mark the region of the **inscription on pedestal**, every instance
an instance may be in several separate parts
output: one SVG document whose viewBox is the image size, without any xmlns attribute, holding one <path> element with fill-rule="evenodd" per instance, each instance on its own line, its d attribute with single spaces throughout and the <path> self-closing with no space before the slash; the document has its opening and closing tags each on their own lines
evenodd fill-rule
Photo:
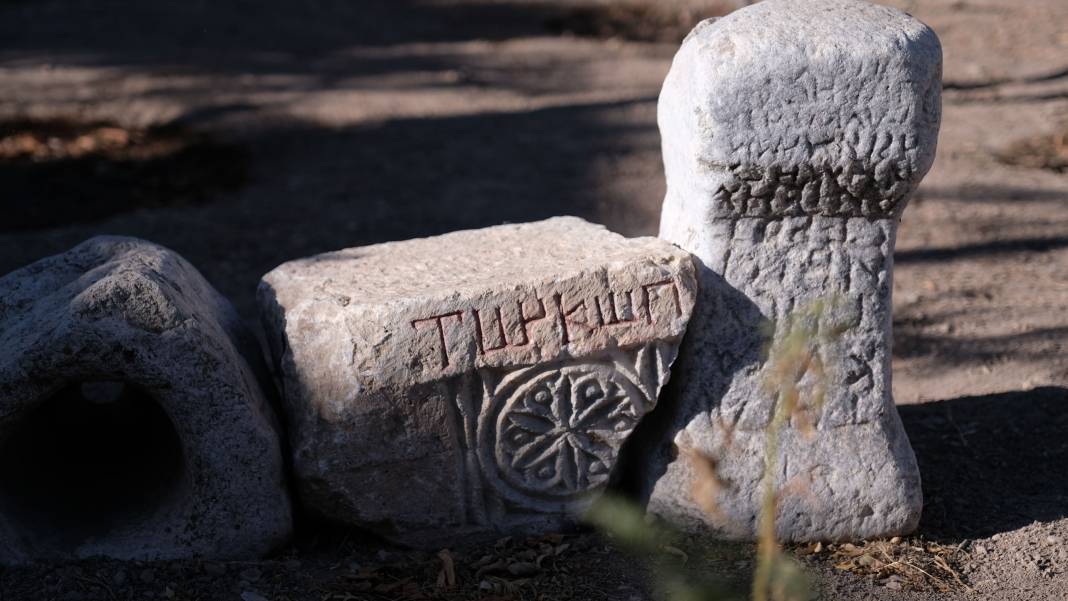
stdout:
<svg viewBox="0 0 1068 601">
<path fill-rule="evenodd" d="M 805 481 L 806 494 L 779 495 L 776 535 L 782 541 L 862 539 L 906 534 L 917 525 L 923 504 L 918 469 L 891 395 L 891 350 L 893 251 L 897 225 L 911 194 L 933 163 L 940 119 L 941 47 L 932 29 L 898 10 L 857 0 L 764 0 L 697 26 L 677 52 L 657 103 L 667 184 L 659 235 L 692 252 L 699 263 L 699 305 L 680 353 L 672 399 L 657 442 L 636 453 L 646 458 L 644 491 L 650 511 L 692 529 L 711 529 L 728 538 L 757 537 L 761 526 L 761 490 L 768 484 L 783 489 Z M 824 402 L 809 434 L 787 422 L 777 442 L 781 470 L 767 471 L 766 429 L 781 399 L 767 385 L 782 380 L 765 359 L 764 323 L 784 324 L 799 309 L 828 298 L 838 301 L 821 317 L 844 328 L 840 337 L 824 346 Z M 717 478 L 726 483 L 715 494 L 715 516 L 692 494 L 702 478 L 682 448 L 716 459 Z"/>
</svg>

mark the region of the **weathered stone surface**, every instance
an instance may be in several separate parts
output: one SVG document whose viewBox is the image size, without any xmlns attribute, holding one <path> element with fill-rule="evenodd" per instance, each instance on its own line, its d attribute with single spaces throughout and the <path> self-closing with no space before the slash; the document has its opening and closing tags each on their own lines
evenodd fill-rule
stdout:
<svg viewBox="0 0 1068 601">
<path fill-rule="evenodd" d="M 0 563 L 102 555 L 133 560 L 186 557 L 245 558 L 259 556 L 284 541 L 291 529 L 291 510 L 283 479 L 283 464 L 275 419 L 258 377 L 267 375 L 261 355 L 230 305 L 185 260 L 167 249 L 133 238 L 98 237 L 0 278 L 0 450 Z"/>
<path fill-rule="evenodd" d="M 656 238 L 627 239 L 576 218 L 557 218 L 537 223 L 502 226 L 335 252 L 284 264 L 265 276 L 260 288 L 261 308 L 290 416 L 295 475 L 305 504 L 330 518 L 367 527 L 407 544 L 432 545 L 466 534 L 536 530 L 559 526 L 609 481 L 619 449 L 642 416 L 654 406 L 691 312 L 697 287 L 690 255 Z"/>
<path fill-rule="evenodd" d="M 839 299 L 840 318 L 853 325 L 831 350 L 830 390 L 812 441 L 789 428 L 784 435 L 778 483 L 794 491 L 780 502 L 777 533 L 785 540 L 847 539 L 903 533 L 916 527 L 923 506 L 918 469 L 890 395 L 892 255 L 897 221 L 910 194 L 932 164 L 940 116 L 941 49 L 935 34 L 920 22 L 896 10 L 851 0 L 768 0 L 698 26 L 684 42 L 665 81 L 658 110 L 668 184 L 660 235 L 697 255 L 700 293 L 697 309 L 651 438 L 663 441 L 648 450 L 644 482 L 650 510 L 693 526 L 709 526 L 731 537 L 752 537 L 761 501 L 764 432 L 774 405 L 761 386 L 764 376 L 760 324 L 766 319 L 776 321 L 816 299 Z M 727 487 L 719 494 L 717 516 L 700 510 L 691 497 L 696 472 L 683 451 L 689 448 L 714 456 Z"/>
</svg>

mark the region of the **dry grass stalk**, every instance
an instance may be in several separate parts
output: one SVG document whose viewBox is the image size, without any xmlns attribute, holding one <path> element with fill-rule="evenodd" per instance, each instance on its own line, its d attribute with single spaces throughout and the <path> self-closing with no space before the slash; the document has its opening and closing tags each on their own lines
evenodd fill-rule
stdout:
<svg viewBox="0 0 1068 601">
<path fill-rule="evenodd" d="M 718 524 L 726 518 L 720 507 L 718 499 L 720 493 L 725 487 L 717 472 L 718 463 L 715 458 L 692 447 L 680 448 L 680 453 L 686 456 L 694 472 L 693 483 L 691 489 L 691 496 L 700 508 Z"/>
<path fill-rule="evenodd" d="M 972 591 L 955 567 L 964 557 L 959 547 L 946 546 L 916 538 L 910 539 L 895 538 L 869 541 L 858 544 L 845 543 L 824 545 L 819 544 L 800 547 L 797 552 L 810 555 L 829 554 L 837 569 L 872 578 L 894 588 L 907 588 L 918 591 L 931 590 L 942 592 Z"/>
<path fill-rule="evenodd" d="M 775 399 L 775 409 L 765 434 L 765 459 L 763 477 L 763 501 L 759 519 L 757 564 L 753 579 L 752 596 L 755 601 L 783 601 L 807 597 L 807 584 L 797 564 L 783 553 L 776 536 L 775 523 L 781 491 L 776 489 L 776 475 L 783 427 L 791 424 L 810 437 L 814 433 L 817 417 L 825 401 L 827 390 L 827 366 L 832 364 L 824 356 L 828 348 L 851 324 L 832 321 L 837 302 L 833 300 L 819 300 L 794 312 L 775 327 L 770 327 L 763 390 Z"/>
</svg>

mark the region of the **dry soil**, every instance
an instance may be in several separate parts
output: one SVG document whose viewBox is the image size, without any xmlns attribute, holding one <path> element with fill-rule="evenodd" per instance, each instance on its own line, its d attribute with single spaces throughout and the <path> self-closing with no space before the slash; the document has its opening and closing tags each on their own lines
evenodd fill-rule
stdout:
<svg viewBox="0 0 1068 601">
<path fill-rule="evenodd" d="M 730 4 L 679 0 L 623 5 L 605 2 L 319 0 L 212 3 L 192 0 L 0 0 L 0 272 L 6 272 L 99 233 L 129 234 L 161 242 L 188 257 L 254 323 L 253 293 L 260 275 L 287 259 L 339 248 L 561 214 L 577 214 L 629 235 L 655 233 L 664 185 L 655 118 L 656 97 L 679 39 L 699 15 L 730 10 Z M 937 30 L 945 50 L 944 118 L 937 162 L 904 215 L 896 257 L 894 392 L 923 472 L 926 504 L 917 538 L 882 546 L 901 550 L 898 563 L 884 571 L 858 568 L 851 550 L 796 548 L 826 600 L 972 598 L 1039 601 L 1068 598 L 1068 362 L 1063 351 L 1068 324 L 1068 7 L 1064 0 L 894 0 Z M 408 553 L 302 521 L 299 540 L 269 561 L 242 563 L 92 561 L 0 571 L 0 599 L 545 599 L 645 599 L 655 595 L 655 580 L 642 563 L 591 534 L 502 542 L 494 547 L 454 550 L 447 556 Z M 752 559 L 749 547 L 686 541 L 692 569 L 743 584 Z"/>
</svg>

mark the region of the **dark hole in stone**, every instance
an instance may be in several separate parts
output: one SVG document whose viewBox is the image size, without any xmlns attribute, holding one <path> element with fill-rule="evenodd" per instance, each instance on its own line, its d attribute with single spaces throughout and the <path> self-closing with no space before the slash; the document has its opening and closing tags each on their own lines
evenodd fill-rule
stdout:
<svg viewBox="0 0 1068 601">
<path fill-rule="evenodd" d="M 0 444 L 0 508 L 30 546 L 62 553 L 72 551 L 85 540 L 125 535 L 145 527 L 148 519 L 165 512 L 184 488 L 186 473 L 180 439 L 169 417 L 151 396 L 137 386 L 116 382 L 86 382 L 67 386 L 4 430 Z"/>
<path fill-rule="evenodd" d="M 247 154 L 241 147 L 216 141 L 205 134 L 174 125 L 148 128 L 134 128 L 103 121 L 83 122 L 65 119 L 38 120 L 21 119 L 0 122 L 0 184 L 8 209 L 0 223 L 0 231 L 17 231 L 94 221 L 134 209 L 195 205 L 213 200 L 221 193 L 239 189 L 247 180 Z"/>
</svg>

